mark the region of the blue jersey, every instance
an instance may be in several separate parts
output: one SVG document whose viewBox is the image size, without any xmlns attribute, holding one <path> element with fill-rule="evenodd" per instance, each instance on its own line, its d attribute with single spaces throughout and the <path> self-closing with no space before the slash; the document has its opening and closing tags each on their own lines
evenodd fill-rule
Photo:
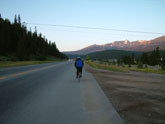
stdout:
<svg viewBox="0 0 165 124">
<path fill-rule="evenodd" d="M 83 67 L 83 61 L 81 60 L 77 60 L 75 66 L 78 67 Z"/>
</svg>

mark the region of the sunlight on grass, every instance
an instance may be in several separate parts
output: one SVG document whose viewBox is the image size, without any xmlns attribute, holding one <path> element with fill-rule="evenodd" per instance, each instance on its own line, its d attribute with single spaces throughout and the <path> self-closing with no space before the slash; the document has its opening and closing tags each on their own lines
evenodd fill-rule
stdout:
<svg viewBox="0 0 165 124">
<path fill-rule="evenodd" d="M 53 63 L 53 62 L 56 62 L 61 60 L 56 60 L 56 61 L 0 61 L 0 68 L 5 68 L 5 67 L 16 67 L 16 66 L 34 65 L 35 64 Z M 61 61 L 62 61 L 62 60 Z"/>
<path fill-rule="evenodd" d="M 92 67 L 100 69 L 103 69 L 113 71 L 122 72 L 135 71 L 139 72 L 154 73 L 161 74 L 165 74 L 165 70 L 156 69 L 144 68 L 140 68 L 142 69 L 133 67 L 132 68 L 119 66 L 115 65 L 101 64 L 94 62 L 89 61 L 85 61 L 86 63 Z"/>
<path fill-rule="evenodd" d="M 86 63 L 95 68 L 108 70 L 113 71 L 123 72 L 127 72 L 130 71 L 126 68 L 120 66 L 120 67 L 113 65 L 99 64 L 95 62 L 87 61 L 86 62 Z"/>
</svg>

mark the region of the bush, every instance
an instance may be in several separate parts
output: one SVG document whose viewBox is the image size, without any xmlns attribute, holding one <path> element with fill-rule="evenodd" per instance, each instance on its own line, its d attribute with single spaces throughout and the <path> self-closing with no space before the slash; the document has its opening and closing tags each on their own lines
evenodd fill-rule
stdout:
<svg viewBox="0 0 165 124">
<path fill-rule="evenodd" d="M 8 58 L 4 56 L 0 56 L 0 61 L 7 61 L 8 59 Z"/>
<path fill-rule="evenodd" d="M 165 55 L 164 55 L 161 62 L 160 66 L 162 67 L 162 70 L 165 70 Z"/>
<path fill-rule="evenodd" d="M 120 65 L 124 68 L 125 68 L 125 65 L 124 64 Z"/>
<path fill-rule="evenodd" d="M 90 56 L 87 55 L 86 58 L 86 60 L 90 60 Z"/>
<path fill-rule="evenodd" d="M 38 55 L 37 60 L 43 61 L 47 60 L 47 57 L 45 56 L 39 56 Z"/>
<path fill-rule="evenodd" d="M 120 66 L 122 64 L 120 59 L 117 59 L 117 65 Z"/>
<path fill-rule="evenodd" d="M 12 55 L 8 56 L 0 56 L 0 61 L 16 61 L 17 60 L 16 56 Z"/>
<path fill-rule="evenodd" d="M 114 61 L 113 60 L 112 65 L 116 65 L 116 62 Z"/>
<path fill-rule="evenodd" d="M 143 64 L 140 60 L 140 63 L 139 61 L 137 67 L 139 68 L 143 68 Z"/>
<path fill-rule="evenodd" d="M 100 64 L 104 64 L 103 63 L 102 59 L 101 61 L 99 61 Z"/>
<path fill-rule="evenodd" d="M 91 61 L 92 62 L 94 62 L 93 58 Z"/>
<path fill-rule="evenodd" d="M 148 68 L 148 66 L 149 65 L 145 64 L 145 68 Z"/>
</svg>

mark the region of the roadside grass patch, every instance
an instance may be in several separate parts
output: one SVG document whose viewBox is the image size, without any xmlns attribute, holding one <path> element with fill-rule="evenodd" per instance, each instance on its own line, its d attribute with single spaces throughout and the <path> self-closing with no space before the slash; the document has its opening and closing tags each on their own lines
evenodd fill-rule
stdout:
<svg viewBox="0 0 165 124">
<path fill-rule="evenodd" d="M 112 71 L 123 72 L 134 71 L 139 72 L 154 73 L 161 74 L 165 74 L 165 70 L 159 69 L 144 68 L 140 68 L 130 67 L 125 67 L 114 65 L 110 65 L 103 63 L 99 64 L 101 63 L 97 63 L 93 61 L 85 61 L 86 63 L 92 67 L 100 69 L 103 69 Z"/>
<path fill-rule="evenodd" d="M 131 68 L 128 70 L 133 71 L 142 72 L 151 73 L 164 74 L 165 74 L 165 70 L 160 69 L 156 69 L 144 68 Z"/>
<path fill-rule="evenodd" d="M 48 61 L 0 61 L 0 68 L 13 67 L 19 66 L 32 65 L 38 64 L 51 63 L 60 61 L 64 61 L 62 60 L 58 59 L 60 60 Z"/>
<path fill-rule="evenodd" d="M 108 70 L 112 71 L 123 72 L 127 72 L 130 71 L 126 68 L 120 66 L 120 67 L 113 65 L 101 64 L 94 62 L 89 61 L 85 61 L 86 63 L 90 65 L 90 66 L 95 68 Z"/>
</svg>

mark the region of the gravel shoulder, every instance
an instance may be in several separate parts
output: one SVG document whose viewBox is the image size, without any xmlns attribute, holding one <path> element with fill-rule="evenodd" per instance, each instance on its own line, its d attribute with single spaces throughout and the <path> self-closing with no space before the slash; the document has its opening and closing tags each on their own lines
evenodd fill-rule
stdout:
<svg viewBox="0 0 165 124">
<path fill-rule="evenodd" d="M 137 72 L 115 72 L 92 68 L 87 65 L 86 64 L 85 69 L 85 70 L 93 74 L 93 75 L 111 102 L 125 122 L 127 124 L 164 124 L 165 122 L 165 75 Z"/>
</svg>

